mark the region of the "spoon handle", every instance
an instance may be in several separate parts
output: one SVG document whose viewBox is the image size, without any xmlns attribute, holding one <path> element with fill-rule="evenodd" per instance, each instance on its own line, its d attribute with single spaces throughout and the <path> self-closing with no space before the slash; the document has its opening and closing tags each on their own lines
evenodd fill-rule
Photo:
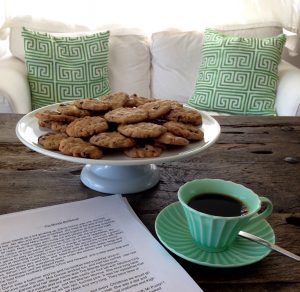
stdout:
<svg viewBox="0 0 300 292">
<path fill-rule="evenodd" d="M 298 261 L 300 261 L 300 257 L 299 256 L 284 249 L 275 244 L 269 242 L 261 238 L 249 233 L 243 231 L 239 231 L 239 236 L 253 241 L 263 245 L 282 254 L 294 259 Z"/>
</svg>

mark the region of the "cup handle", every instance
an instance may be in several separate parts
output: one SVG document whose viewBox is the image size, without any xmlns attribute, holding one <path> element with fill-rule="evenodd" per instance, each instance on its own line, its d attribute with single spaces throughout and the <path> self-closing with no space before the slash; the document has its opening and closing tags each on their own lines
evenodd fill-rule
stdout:
<svg viewBox="0 0 300 292">
<path fill-rule="evenodd" d="M 249 222 L 250 223 L 252 224 L 253 223 L 261 220 L 267 217 L 271 214 L 273 209 L 273 205 L 271 201 L 268 198 L 264 197 L 259 197 L 261 203 L 266 205 L 266 208 L 262 213 L 258 214 L 257 215 L 252 217 Z"/>
</svg>

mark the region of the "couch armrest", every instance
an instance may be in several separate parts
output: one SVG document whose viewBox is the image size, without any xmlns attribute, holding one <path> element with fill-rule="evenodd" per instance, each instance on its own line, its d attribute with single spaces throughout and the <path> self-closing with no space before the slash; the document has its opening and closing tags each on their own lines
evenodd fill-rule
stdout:
<svg viewBox="0 0 300 292">
<path fill-rule="evenodd" d="M 26 67 L 25 63 L 14 57 L 10 56 L 0 60 L 0 95 L 5 97 L 8 101 L 11 108 L 14 113 L 28 113 L 31 109 L 31 101 L 29 84 L 27 78 L 27 74 Z"/>
<path fill-rule="evenodd" d="M 275 105 L 276 111 L 279 116 L 293 116 L 300 115 L 299 109 L 300 107 L 300 69 L 288 63 L 289 62 L 282 61 L 279 66 L 279 80 L 277 89 L 277 93 Z"/>
</svg>

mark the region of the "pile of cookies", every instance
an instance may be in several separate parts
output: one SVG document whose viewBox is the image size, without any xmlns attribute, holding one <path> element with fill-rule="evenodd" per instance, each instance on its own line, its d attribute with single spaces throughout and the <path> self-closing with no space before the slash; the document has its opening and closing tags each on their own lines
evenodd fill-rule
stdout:
<svg viewBox="0 0 300 292">
<path fill-rule="evenodd" d="M 203 139 L 203 132 L 198 128 L 202 123 L 202 117 L 198 111 L 184 107 L 176 101 L 142 97 L 134 94 L 130 96 L 123 91 L 91 99 L 82 99 L 67 103 L 60 104 L 55 111 L 38 111 L 35 115 L 38 120 L 38 125 L 52 130 L 38 138 L 38 143 L 48 150 L 56 150 L 66 155 L 100 160 L 108 149 L 117 149 L 122 151 L 128 156 L 132 158 L 159 157 L 163 151 L 169 147 L 185 146 L 194 141 L 199 141 Z"/>
</svg>

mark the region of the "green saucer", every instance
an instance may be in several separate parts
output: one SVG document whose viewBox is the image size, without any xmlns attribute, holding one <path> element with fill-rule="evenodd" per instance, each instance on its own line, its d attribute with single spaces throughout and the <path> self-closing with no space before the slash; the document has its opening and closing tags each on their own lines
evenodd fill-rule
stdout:
<svg viewBox="0 0 300 292">
<path fill-rule="evenodd" d="M 261 245 L 246 239 L 239 237 L 228 250 L 220 252 L 209 252 L 199 249 L 194 242 L 190 235 L 184 213 L 179 202 L 175 202 L 162 210 L 157 217 L 155 223 L 155 227 L 156 233 L 161 242 L 172 252 L 182 258 L 194 263 L 206 266 L 227 268 L 228 267 L 236 267 L 248 265 L 259 261 L 268 255 L 271 251 L 270 249 Z M 245 231 L 260 237 L 272 243 L 275 243 L 275 237 L 272 227 L 264 220 L 250 225 L 243 229 Z"/>
</svg>

